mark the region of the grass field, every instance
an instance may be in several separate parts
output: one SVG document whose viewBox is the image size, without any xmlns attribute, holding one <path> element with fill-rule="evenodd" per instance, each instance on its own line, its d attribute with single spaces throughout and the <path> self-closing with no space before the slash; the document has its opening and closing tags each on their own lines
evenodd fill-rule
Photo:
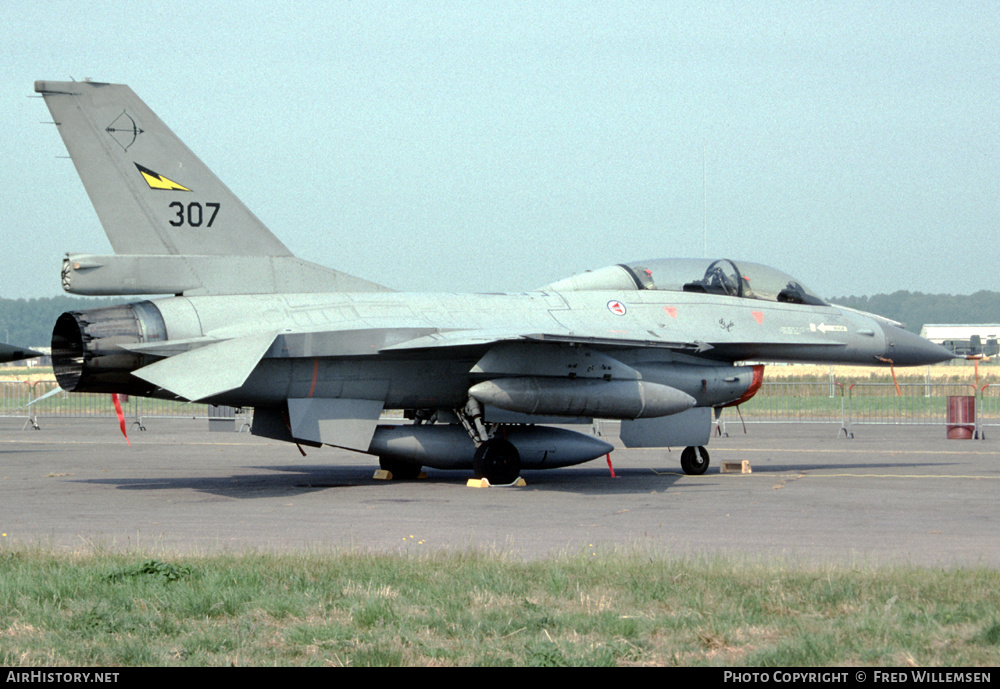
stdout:
<svg viewBox="0 0 1000 689">
<path fill-rule="evenodd" d="M 198 557 L 139 554 L 54 554 L 41 548 L 0 549 L 0 663 L 8 666 L 149 665 L 365 665 L 802 666 L 857 665 L 904 666 L 993 666 L 1000 663 L 1000 573 L 994 570 L 851 567 L 811 567 L 720 559 L 680 559 L 640 552 L 589 552 L 537 562 L 512 561 L 501 553 L 460 553 L 413 556 L 347 552 L 280 556 L 262 553 Z"/>
<path fill-rule="evenodd" d="M 794 364 L 790 365 L 769 365 L 765 367 L 765 381 L 772 382 L 796 380 L 821 382 L 830 380 L 831 374 L 837 382 L 844 384 L 871 382 L 892 382 L 892 373 L 888 367 L 850 366 L 836 366 L 813 364 Z M 978 377 L 980 385 L 1000 383 L 1000 367 L 990 361 L 980 362 L 977 368 L 972 361 L 958 361 L 953 364 L 922 367 L 896 368 L 896 377 L 899 382 L 922 383 L 928 381 L 932 383 L 944 383 L 975 384 L 978 367 Z"/>
<path fill-rule="evenodd" d="M 8 382 L 21 381 L 29 383 L 33 383 L 40 380 L 55 380 L 54 372 L 51 366 L 34 366 L 30 367 L 11 364 L 0 365 L 0 382 Z"/>
</svg>

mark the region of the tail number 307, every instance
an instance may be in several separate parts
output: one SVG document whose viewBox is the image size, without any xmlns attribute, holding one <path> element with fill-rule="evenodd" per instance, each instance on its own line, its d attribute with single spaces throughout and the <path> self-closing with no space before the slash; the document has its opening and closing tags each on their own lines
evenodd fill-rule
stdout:
<svg viewBox="0 0 1000 689">
<path fill-rule="evenodd" d="M 169 224 L 176 227 L 184 226 L 199 227 L 203 225 L 211 228 L 220 208 L 220 203 L 205 203 L 193 202 L 186 204 L 176 201 L 169 204 L 170 208 L 175 210 L 175 215 L 169 220 Z"/>
</svg>

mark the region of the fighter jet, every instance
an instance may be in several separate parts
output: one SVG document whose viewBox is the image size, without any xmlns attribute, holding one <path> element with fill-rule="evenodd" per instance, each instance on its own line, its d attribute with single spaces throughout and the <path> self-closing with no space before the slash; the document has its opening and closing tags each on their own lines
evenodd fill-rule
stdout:
<svg viewBox="0 0 1000 689">
<path fill-rule="evenodd" d="M 33 358 L 43 356 L 41 353 L 33 350 L 4 343 L 0 343 L 0 362 L 10 362 Z"/>
<path fill-rule="evenodd" d="M 602 419 L 621 419 L 621 439 L 627 447 L 682 447 L 682 470 L 693 475 L 706 471 L 713 409 L 743 403 L 762 385 L 763 365 L 739 362 L 793 361 L 907 366 L 953 359 L 952 353 L 882 318 L 829 305 L 793 277 L 762 265 L 735 260 L 661 259 L 622 263 L 563 279 L 531 291 L 511 294 L 407 294 L 296 258 L 126 85 L 38 81 L 34 89 L 43 96 L 113 248 L 114 255 L 67 254 L 62 267 L 63 288 L 70 293 L 92 295 L 173 295 L 62 315 L 53 328 L 52 355 L 57 382 L 67 391 L 107 392 L 253 407 L 253 434 L 311 446 L 329 445 L 374 455 L 396 478 L 414 477 L 422 467 L 471 470 L 495 484 L 511 483 L 523 470 L 575 465 L 607 454 L 613 446 L 596 436 L 552 425 Z M 382 423 L 386 410 L 401 410 L 408 424 Z"/>
</svg>

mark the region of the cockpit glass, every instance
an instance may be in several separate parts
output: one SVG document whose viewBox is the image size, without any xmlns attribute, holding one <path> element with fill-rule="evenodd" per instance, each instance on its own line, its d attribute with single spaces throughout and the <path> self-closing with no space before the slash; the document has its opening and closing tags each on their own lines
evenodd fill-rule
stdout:
<svg viewBox="0 0 1000 689">
<path fill-rule="evenodd" d="M 693 292 L 800 304 L 825 305 L 825 302 L 790 275 L 764 265 L 726 259 L 661 259 L 621 265 L 633 277 L 639 289 Z"/>
</svg>

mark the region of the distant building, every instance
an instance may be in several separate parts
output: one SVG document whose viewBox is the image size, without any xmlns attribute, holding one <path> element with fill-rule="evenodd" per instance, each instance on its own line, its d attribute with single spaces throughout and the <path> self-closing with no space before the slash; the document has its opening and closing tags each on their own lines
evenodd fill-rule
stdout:
<svg viewBox="0 0 1000 689">
<path fill-rule="evenodd" d="M 982 355 L 992 357 L 1000 354 L 1000 324 L 924 324 L 919 335 L 941 345 L 960 355 Z"/>
</svg>

